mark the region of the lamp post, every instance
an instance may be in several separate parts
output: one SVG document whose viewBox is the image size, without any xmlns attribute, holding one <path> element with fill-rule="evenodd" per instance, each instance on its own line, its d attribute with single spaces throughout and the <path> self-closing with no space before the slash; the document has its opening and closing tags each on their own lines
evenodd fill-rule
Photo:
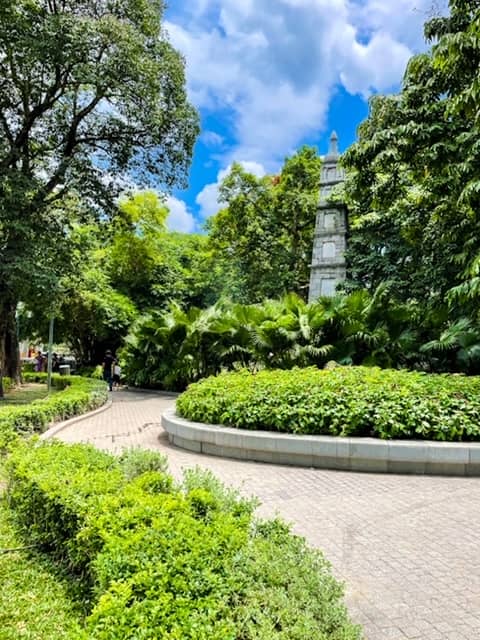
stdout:
<svg viewBox="0 0 480 640">
<path fill-rule="evenodd" d="M 52 356 L 53 340 L 54 320 L 54 316 L 51 316 L 49 326 L 48 350 L 47 369 L 47 390 L 49 394 L 51 389 L 52 367 Z"/>
</svg>

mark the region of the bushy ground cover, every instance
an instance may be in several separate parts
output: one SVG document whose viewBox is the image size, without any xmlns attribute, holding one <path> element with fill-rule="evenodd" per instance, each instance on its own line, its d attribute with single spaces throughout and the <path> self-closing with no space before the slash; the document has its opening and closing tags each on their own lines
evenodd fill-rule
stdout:
<svg viewBox="0 0 480 640">
<path fill-rule="evenodd" d="M 165 470 L 164 460 L 153 454 L 128 453 L 119 459 L 88 446 L 49 442 L 30 446 L 17 446 L 8 461 L 8 503 L 23 539 L 63 564 L 81 582 L 84 602 L 90 603 L 90 611 L 82 637 L 98 640 L 208 640 L 360 640 L 360 630 L 349 622 L 342 600 L 342 589 L 332 576 L 328 564 L 320 553 L 309 549 L 302 538 L 292 535 L 281 521 L 256 521 L 253 514 L 255 502 L 238 496 L 236 491 L 225 489 L 209 472 L 189 471 L 182 485 L 176 486 Z"/>
<path fill-rule="evenodd" d="M 2 388 L 4 393 L 7 393 L 14 387 L 12 379 L 6 376 L 2 376 Z"/>
<path fill-rule="evenodd" d="M 51 423 L 84 413 L 100 406 L 107 400 L 108 393 L 106 384 L 102 381 L 74 376 L 66 376 L 52 375 L 52 384 L 57 393 L 53 393 L 43 398 L 37 399 L 26 405 L 0 405 L 0 450 L 4 449 L 19 436 L 43 432 Z M 39 373 L 24 373 L 25 382 L 38 382 L 46 384 L 47 374 Z"/>
<path fill-rule="evenodd" d="M 408 438 L 455 441 L 480 440 L 480 378 L 445 374 L 441 375 L 363 367 L 339 367 L 323 370 L 312 367 L 303 369 L 264 371 L 253 374 L 246 370 L 212 377 L 191 385 L 177 400 L 177 411 L 183 417 L 196 421 L 247 429 L 260 429 L 301 434 L 325 434 L 339 436 L 370 436 L 382 438 Z"/>
</svg>

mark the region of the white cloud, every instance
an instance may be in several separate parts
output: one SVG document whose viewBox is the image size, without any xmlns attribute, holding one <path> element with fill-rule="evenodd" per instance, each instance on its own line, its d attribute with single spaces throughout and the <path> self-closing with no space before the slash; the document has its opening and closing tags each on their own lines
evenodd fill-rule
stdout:
<svg viewBox="0 0 480 640">
<path fill-rule="evenodd" d="M 403 75 L 408 61 L 411 56 L 410 50 L 404 45 L 393 40 L 388 33 L 380 33 L 373 36 L 367 46 L 355 41 L 351 43 L 352 50 L 347 53 L 349 64 L 345 64 L 340 74 L 340 80 L 349 93 L 358 93 L 367 97 L 375 89 L 393 87 Z M 382 65 L 376 64 L 377 60 L 385 56 L 388 51 L 388 64 Z"/>
<path fill-rule="evenodd" d="M 186 203 L 172 196 L 167 196 L 166 203 L 170 213 L 167 219 L 167 226 L 170 231 L 178 231 L 188 233 L 194 232 L 196 229 L 196 225 L 194 217 L 187 209 Z"/>
<path fill-rule="evenodd" d="M 213 147 L 221 147 L 224 143 L 224 138 L 216 132 L 207 130 L 202 133 L 201 138 L 204 143 L 208 146 Z"/>
<path fill-rule="evenodd" d="M 408 59 L 414 51 L 423 46 L 423 26 L 433 0 L 275 0 L 193 0 L 177 10 L 181 12 L 166 25 L 173 43 L 186 57 L 189 92 L 194 103 L 204 111 L 228 113 L 234 143 L 224 153 L 224 166 L 238 157 L 250 158 L 268 167 L 278 162 L 295 148 L 301 140 L 324 129 L 331 97 L 339 83 L 348 91 L 366 96 L 372 91 L 388 91 L 400 82 Z M 206 190 L 201 197 L 206 209 L 211 210 L 214 189 Z"/>
<path fill-rule="evenodd" d="M 352 23 L 355 24 L 360 33 L 370 34 L 375 33 L 387 33 L 394 40 L 405 45 L 413 52 L 423 47 L 423 23 L 435 14 L 441 13 L 446 14 L 448 7 L 448 0 L 368 0 L 360 4 L 356 2 L 351 3 L 350 13 Z"/>
<path fill-rule="evenodd" d="M 205 219 L 218 212 L 220 208 L 218 201 L 219 187 L 224 178 L 227 176 L 231 169 L 231 164 L 227 168 L 220 171 L 217 176 L 217 181 L 214 183 L 207 184 L 197 196 L 196 201 L 200 208 L 200 216 Z M 239 162 L 246 171 L 255 175 L 258 177 L 263 177 L 266 173 L 264 167 L 259 163 L 252 161 L 242 161 Z"/>
</svg>

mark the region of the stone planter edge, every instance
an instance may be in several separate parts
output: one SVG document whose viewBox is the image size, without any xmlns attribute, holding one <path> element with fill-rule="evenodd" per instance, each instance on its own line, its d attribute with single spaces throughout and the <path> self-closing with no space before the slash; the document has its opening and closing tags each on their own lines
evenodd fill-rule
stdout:
<svg viewBox="0 0 480 640">
<path fill-rule="evenodd" d="M 174 409 L 169 409 L 162 414 L 162 423 L 171 444 L 194 452 L 236 459 L 306 467 L 355 471 L 412 474 L 467 476 L 480 476 L 480 443 L 452 443 L 416 440 L 380 440 L 373 438 L 342 438 L 331 436 L 312 436 L 229 428 L 224 426 L 193 422 L 177 416 Z"/>
</svg>

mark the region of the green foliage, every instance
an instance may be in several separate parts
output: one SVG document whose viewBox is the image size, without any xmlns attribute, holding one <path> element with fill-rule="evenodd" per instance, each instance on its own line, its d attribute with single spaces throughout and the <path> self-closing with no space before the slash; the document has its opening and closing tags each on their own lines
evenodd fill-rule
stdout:
<svg viewBox="0 0 480 640">
<path fill-rule="evenodd" d="M 260 504 L 256 498 L 244 498 L 234 489 L 226 487 L 221 483 L 211 471 L 198 467 L 185 469 L 182 485 L 183 490 L 190 496 L 195 492 L 201 491 L 210 496 L 213 501 L 221 510 L 238 515 L 253 515 L 254 509 Z"/>
<path fill-rule="evenodd" d="M 56 567 L 31 549 L 22 549 L 24 542 L 15 530 L 9 519 L 9 513 L 3 500 L 0 504 L 0 549 L 18 549 L 2 555 L 0 566 L 0 579 L 2 586 L 0 593 L 0 624 L 2 640 L 17 640 L 22 637 L 31 640 L 70 640 L 83 638 L 81 626 L 81 616 L 68 594 L 68 582 L 60 577 Z"/>
<path fill-rule="evenodd" d="M 291 291 L 305 297 L 308 285 L 315 219 L 319 193 L 320 159 L 314 149 L 305 146 L 294 155 L 286 159 L 279 176 L 258 178 L 247 172 L 239 164 L 234 164 L 230 173 L 224 180 L 220 189 L 220 200 L 226 207 L 208 221 L 209 238 L 223 276 L 223 293 L 238 302 L 247 303 L 259 302 L 265 298 L 279 296 Z"/>
<path fill-rule="evenodd" d="M 5 0 L 0 7 L 0 101 L 1 107 L 0 156 L 0 343 L 15 336 L 15 311 L 18 302 L 47 297 L 52 306 L 59 298 L 58 281 L 67 271 L 76 272 L 72 263 L 71 238 L 73 224 L 110 211 L 122 184 L 132 174 L 140 185 L 155 181 L 168 188 L 184 182 L 198 130 L 198 116 L 187 100 L 183 58 L 171 45 L 162 26 L 163 0 L 92 0 L 52 2 Z M 0 363 L 10 365 L 12 354 L 0 353 Z M 80 193 L 84 201 L 72 205 Z"/>
<path fill-rule="evenodd" d="M 35 298 L 22 306 L 19 321 L 21 337 L 25 339 L 36 339 L 46 342 L 48 337 L 50 317 L 54 309 L 55 319 L 54 331 L 56 342 L 68 344 L 76 356 L 79 363 L 90 364 L 99 364 L 107 348 L 116 349 L 138 313 L 133 301 L 113 286 L 102 264 L 99 253 L 105 229 L 103 225 L 92 225 L 76 225 L 74 231 L 70 248 L 75 255 L 74 260 L 77 266 L 74 272 L 66 269 L 57 283 L 59 294 L 54 306 L 40 303 Z"/>
<path fill-rule="evenodd" d="M 55 311 L 55 340 L 69 345 L 79 362 L 92 366 L 101 362 L 106 349 L 118 350 L 138 314 L 138 309 L 165 308 L 173 299 L 182 307 L 194 305 L 204 306 L 217 300 L 219 287 L 212 254 L 206 236 L 165 232 L 163 223 L 167 210 L 156 194 L 138 192 L 130 199 L 124 198 L 113 222 L 77 227 L 75 231 L 78 242 L 74 249 L 77 254 L 78 267 L 75 272 L 66 274 L 60 281 L 62 294 Z M 51 310 L 50 306 L 33 302 L 22 306 L 20 317 L 21 336 L 26 339 L 47 340 Z"/>
<path fill-rule="evenodd" d="M 261 522 L 257 524 L 251 545 L 244 547 L 236 557 L 236 570 L 239 576 L 238 608 L 234 608 L 233 615 L 238 637 L 265 640 L 277 638 L 284 640 L 300 640 L 308 638 L 316 638 L 328 640 L 341 640 L 359 637 L 351 627 L 344 627 L 344 609 L 340 602 L 341 588 L 328 573 L 323 555 L 307 548 L 304 539 L 291 534 L 287 526 L 279 520 Z M 308 602 L 308 606 L 300 612 L 301 602 Z M 248 577 L 245 583 L 243 574 Z"/>
<path fill-rule="evenodd" d="M 166 456 L 156 451 L 145 450 L 138 448 L 131 448 L 125 450 L 120 457 L 120 463 L 127 480 L 131 480 L 144 473 L 152 471 L 166 472 L 168 467 L 168 462 Z"/>
<path fill-rule="evenodd" d="M 52 385 L 62 391 L 34 401 L 28 405 L 8 406 L 0 407 L 0 450 L 4 450 L 17 439 L 17 435 L 27 435 L 37 432 L 42 432 L 53 422 L 63 420 L 73 416 L 81 414 L 98 407 L 105 403 L 108 395 L 106 383 L 95 380 L 78 377 L 65 377 L 52 375 Z M 24 374 L 25 381 L 46 383 L 47 374 L 41 373 Z"/>
<path fill-rule="evenodd" d="M 1 381 L 4 394 L 5 393 L 12 389 L 14 385 L 14 383 L 9 377 L 5 376 L 4 375 L 1 379 Z"/>
<path fill-rule="evenodd" d="M 33 362 L 23 362 L 21 366 L 21 369 L 22 373 L 33 373 L 35 370 L 35 363 Z"/>
<path fill-rule="evenodd" d="M 221 263 L 211 246 L 208 236 L 189 233 L 170 232 L 163 235 L 160 240 L 159 255 L 159 266 L 154 287 L 156 307 L 165 307 L 168 302 L 177 301 L 183 308 L 195 307 L 204 308 L 215 303 L 219 298 L 224 289 L 225 273 Z"/>
<path fill-rule="evenodd" d="M 291 535 L 286 525 L 278 522 L 255 522 L 252 518 L 253 504 L 224 489 L 212 477 L 193 472 L 186 480 L 183 490 L 157 491 L 156 480 L 165 474 L 149 470 L 128 483 L 120 460 L 85 445 L 67 446 L 56 441 L 35 447 L 20 447 L 11 456 L 9 462 L 8 502 L 16 522 L 26 539 L 34 541 L 63 561 L 81 577 L 92 610 L 86 622 L 86 636 L 100 640 L 134 638 L 231 639 L 359 640 L 361 632 L 349 622 L 341 600 L 342 590 L 331 574 L 329 566 L 320 553 L 307 548 L 303 539 Z"/>
<path fill-rule="evenodd" d="M 341 436 L 370 436 L 382 438 L 405 438 L 456 441 L 480 441 L 480 378 L 449 375 L 441 375 L 360 367 L 337 367 L 327 371 L 311 368 L 288 371 L 262 371 L 255 374 L 246 371 L 224 374 L 204 380 L 192 385 L 177 399 L 177 410 L 183 417 L 196 421 L 249 429 L 260 429 L 301 434 L 319 434 Z"/>
<path fill-rule="evenodd" d="M 419 354 L 420 338 L 416 328 L 419 324 L 420 310 L 418 305 L 397 303 L 385 290 L 379 289 L 373 296 L 364 291 L 322 299 L 310 305 L 294 294 L 258 305 L 244 305 L 222 302 L 206 310 L 190 309 L 187 313 L 173 305 L 168 312 L 152 314 L 140 320 L 129 337 L 122 355 L 125 364 L 124 373 L 130 383 L 140 386 L 157 386 L 169 389 L 183 389 L 189 383 L 221 371 L 247 367 L 251 369 L 303 367 L 313 365 L 323 366 L 330 359 L 345 364 L 367 364 L 387 367 L 419 364 L 421 360 L 428 361 L 428 356 Z"/>
<path fill-rule="evenodd" d="M 124 365 L 123 374 L 129 382 L 137 386 L 152 387 L 163 387 L 169 389 L 182 389 L 191 381 L 216 372 L 218 369 L 220 360 L 213 347 L 216 336 L 211 327 L 211 322 L 217 314 L 216 306 L 204 311 L 193 307 L 184 312 L 178 304 L 172 304 L 168 312 L 162 313 L 155 312 L 141 319 L 134 328 L 133 332 L 127 339 L 122 355 Z"/>
<path fill-rule="evenodd" d="M 479 315 L 478 263 L 480 252 L 480 230 L 478 213 L 480 202 L 478 163 L 480 149 L 478 112 L 480 101 L 478 74 L 480 54 L 478 1 L 450 0 L 448 17 L 435 17 L 425 24 L 427 39 L 434 43 L 430 50 L 411 59 L 406 71 L 401 92 L 393 96 L 374 96 L 371 100 L 369 117 L 359 128 L 359 140 L 344 154 L 343 162 L 347 170 L 346 197 L 350 212 L 351 231 L 347 256 L 349 267 L 348 289 L 366 287 L 371 290 L 382 284 L 403 301 L 416 301 L 424 307 L 426 342 L 440 341 L 435 351 L 446 344 L 441 333 L 454 331 L 458 320 L 468 318 L 478 335 Z M 478 373 L 478 366 L 458 348 L 458 357 L 440 358 L 440 365 Z M 424 353 L 432 353 L 433 343 Z"/>
</svg>

